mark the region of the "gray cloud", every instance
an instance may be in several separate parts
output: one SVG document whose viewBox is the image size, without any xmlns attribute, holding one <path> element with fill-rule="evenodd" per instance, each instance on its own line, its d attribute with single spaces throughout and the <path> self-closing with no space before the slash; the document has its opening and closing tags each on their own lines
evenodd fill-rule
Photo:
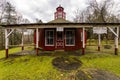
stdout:
<svg viewBox="0 0 120 80">
<path fill-rule="evenodd" d="M 34 22 L 36 18 L 40 19 L 44 22 L 47 22 L 53 19 L 54 19 L 54 12 L 56 11 L 56 7 L 58 7 L 60 3 L 65 9 L 65 11 L 67 15 L 67 19 L 69 20 L 73 20 L 72 19 L 74 16 L 74 12 L 78 9 L 84 9 L 86 7 L 86 3 L 85 1 L 87 0 L 9 0 L 16 8 L 19 13 L 20 13 L 25 17 L 29 19 L 33 22 Z"/>
<path fill-rule="evenodd" d="M 84 0 L 75 0 L 77 1 L 71 0 L 63 0 L 65 1 L 61 0 L 62 1 L 58 0 L 9 0 L 16 8 L 20 14 L 21 13 L 25 17 L 29 19 L 33 22 L 34 22 L 36 18 L 40 19 L 44 22 L 47 22 L 53 19 L 54 19 L 54 12 L 56 11 L 56 7 L 57 7 L 61 4 L 65 9 L 65 11 L 67 15 L 67 19 L 68 19 L 72 20 L 72 16 L 74 12 L 77 8 L 82 8 L 86 5 L 84 5 Z"/>
</svg>

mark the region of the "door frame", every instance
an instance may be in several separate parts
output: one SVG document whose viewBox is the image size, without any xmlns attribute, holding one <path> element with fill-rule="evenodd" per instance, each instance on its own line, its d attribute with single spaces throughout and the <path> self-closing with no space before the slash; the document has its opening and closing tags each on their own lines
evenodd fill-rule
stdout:
<svg viewBox="0 0 120 80">
<path fill-rule="evenodd" d="M 63 44 L 62 42 L 63 45 L 61 49 L 64 49 L 65 44 L 64 46 L 65 42 L 64 44 L 64 31 L 60 31 L 62 34 L 62 40 Z M 58 31 L 56 31 L 56 41 L 55 39 L 56 43 L 55 48 L 58 49 L 57 42 L 58 41 L 57 37 L 58 39 L 57 35 Z"/>
</svg>

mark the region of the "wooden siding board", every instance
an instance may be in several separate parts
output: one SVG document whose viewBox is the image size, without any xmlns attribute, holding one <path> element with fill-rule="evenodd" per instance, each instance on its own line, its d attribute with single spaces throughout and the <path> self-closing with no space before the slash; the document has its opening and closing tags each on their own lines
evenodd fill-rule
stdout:
<svg viewBox="0 0 120 80">
<path fill-rule="evenodd" d="M 65 46 L 65 42 L 64 45 L 64 50 L 67 51 L 72 51 L 77 50 L 82 48 L 82 46 L 81 37 L 80 39 L 81 35 L 80 32 L 81 34 L 82 30 L 81 28 L 77 29 L 74 28 L 75 32 L 75 46 Z M 39 47 L 42 47 L 44 51 L 45 50 L 50 51 L 57 50 L 56 46 L 55 48 L 56 42 L 56 29 L 54 29 L 55 31 L 55 35 L 54 33 L 55 39 L 54 37 L 55 40 L 54 41 L 55 45 L 53 46 L 45 46 L 45 30 L 47 29 L 39 29 L 40 36 L 39 43 Z M 65 32 L 64 33 L 64 43 L 65 41 Z M 66 29 L 70 29 L 72 28 L 68 28 Z M 65 30 L 66 30 L 65 28 L 64 32 Z M 86 34 L 86 33 L 85 32 L 85 34 Z M 85 38 L 85 40 L 86 40 L 86 39 Z"/>
</svg>

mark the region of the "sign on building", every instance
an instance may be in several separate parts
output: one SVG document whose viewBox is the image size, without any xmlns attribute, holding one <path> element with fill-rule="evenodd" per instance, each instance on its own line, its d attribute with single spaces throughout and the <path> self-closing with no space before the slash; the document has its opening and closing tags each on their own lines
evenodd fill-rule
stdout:
<svg viewBox="0 0 120 80">
<path fill-rule="evenodd" d="M 107 32 L 107 27 L 93 27 L 93 33 L 100 34 L 108 33 Z"/>
<path fill-rule="evenodd" d="M 64 31 L 64 28 L 62 27 L 57 27 L 57 31 Z"/>
</svg>

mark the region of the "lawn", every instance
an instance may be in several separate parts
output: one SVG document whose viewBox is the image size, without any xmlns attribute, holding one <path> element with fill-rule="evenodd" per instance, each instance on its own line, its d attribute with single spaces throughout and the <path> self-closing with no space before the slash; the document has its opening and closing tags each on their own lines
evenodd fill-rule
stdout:
<svg viewBox="0 0 120 80">
<path fill-rule="evenodd" d="M 9 59 L 4 59 L 5 55 L 5 51 L 3 50 L 0 51 L 0 80 L 70 80 L 71 75 L 75 75 L 78 70 L 81 70 L 85 71 L 85 72 L 90 69 L 99 69 L 108 71 L 117 75 L 120 76 L 120 55 L 117 55 L 111 54 L 114 53 L 113 49 L 107 50 L 103 49 L 102 51 L 98 52 L 96 47 L 94 46 L 88 46 L 86 50 L 86 54 L 82 56 L 77 56 L 71 55 L 65 56 L 71 58 L 71 57 L 75 57 L 80 60 L 82 61 L 83 65 L 77 70 L 67 71 L 62 71 L 57 69 L 52 65 L 52 61 L 56 56 L 43 56 L 29 55 L 17 57 L 11 58 L 13 57 L 7 58 Z M 9 50 L 10 54 L 11 54 L 17 51 L 17 52 L 21 50 L 21 48 L 17 47 L 19 48 L 13 48 Z M 31 47 L 30 51 L 32 49 Z M 27 49 L 29 48 L 24 48 Z M 110 54 L 108 53 L 111 52 Z M 60 55 L 63 56 L 65 55 Z M 120 52 L 118 53 L 120 54 Z M 47 54 L 49 54 L 48 52 Z"/>
</svg>

